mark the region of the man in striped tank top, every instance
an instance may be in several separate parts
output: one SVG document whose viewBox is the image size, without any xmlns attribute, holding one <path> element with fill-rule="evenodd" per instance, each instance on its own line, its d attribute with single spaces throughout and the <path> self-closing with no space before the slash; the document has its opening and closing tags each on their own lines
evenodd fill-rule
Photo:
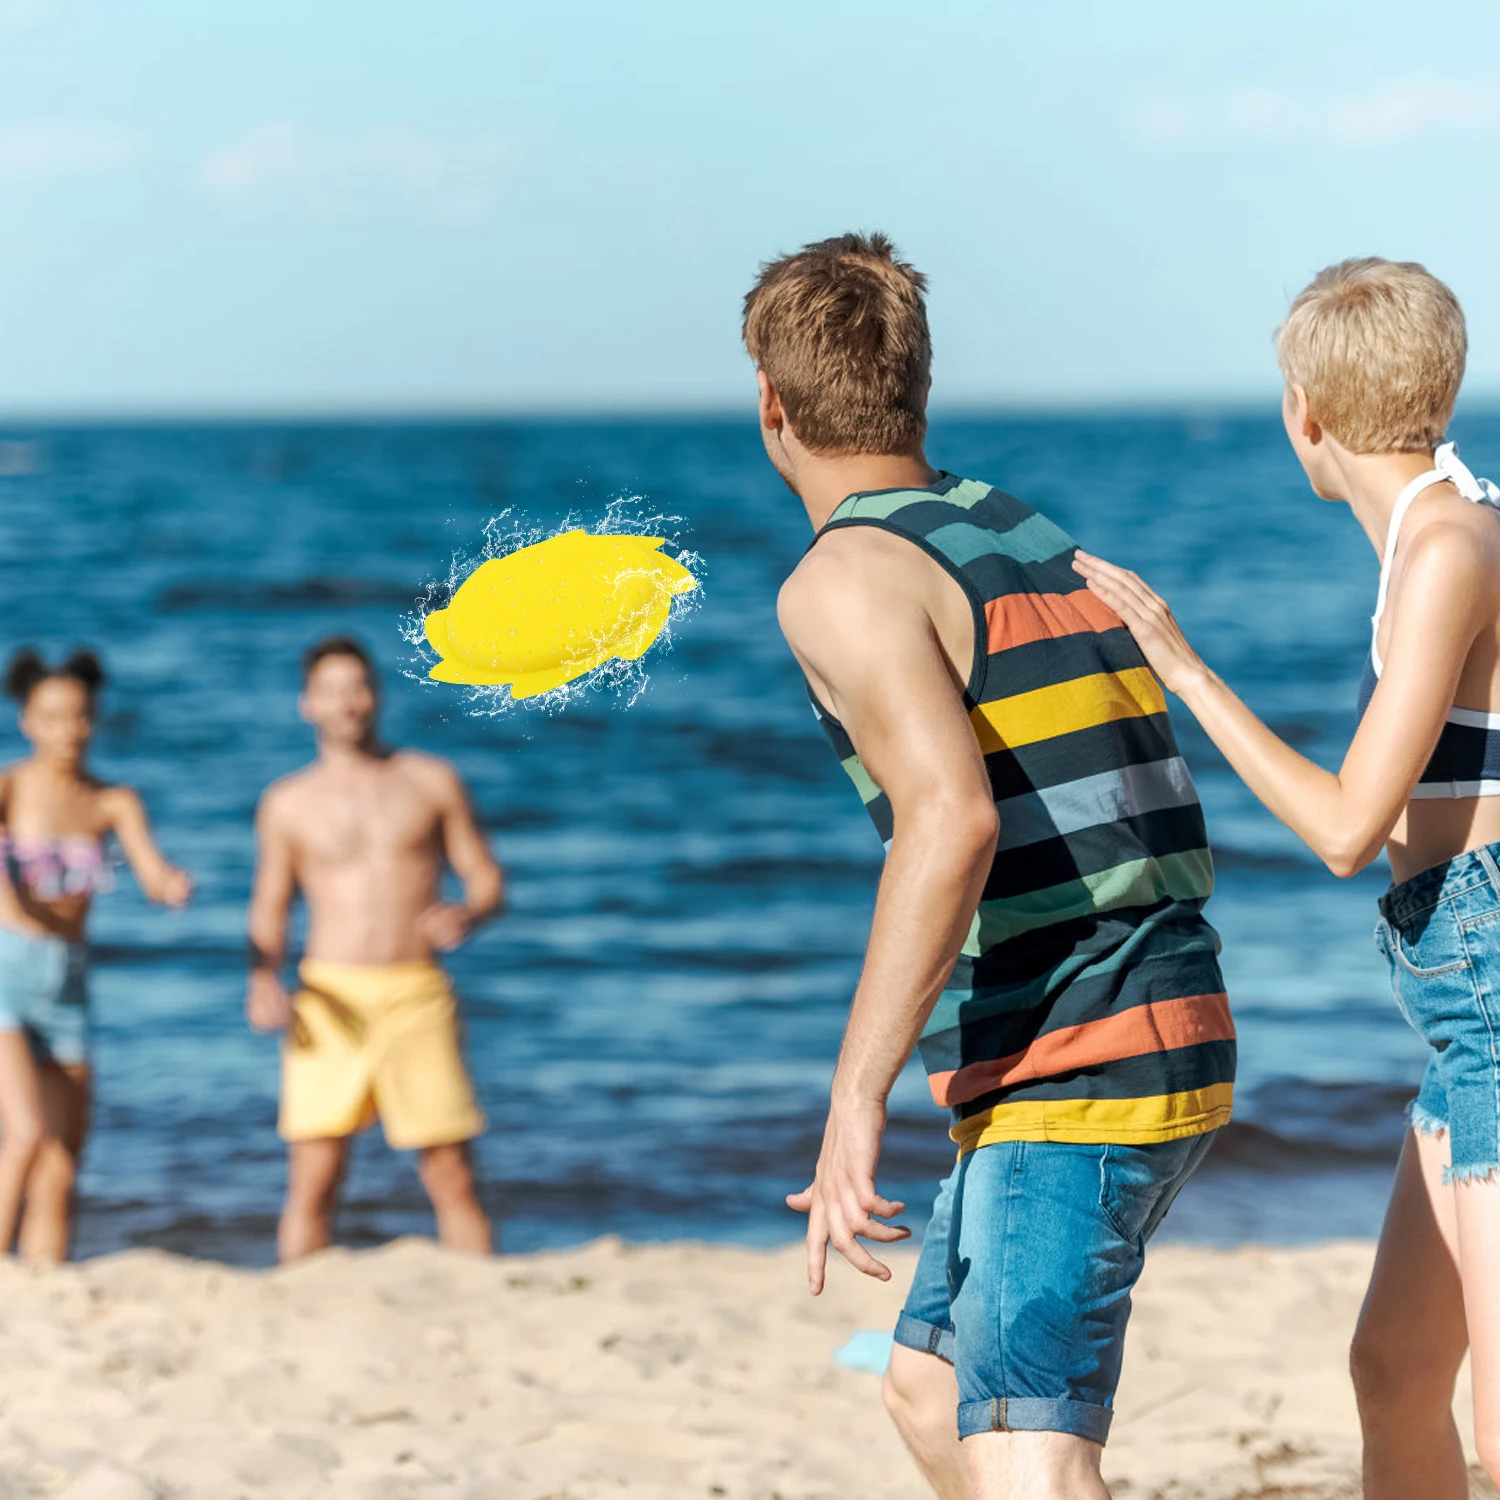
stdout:
<svg viewBox="0 0 1500 1500">
<path fill-rule="evenodd" d="M 889 1091 L 915 1044 L 937 1103 L 950 1109 L 959 1161 L 939 1193 L 886 1378 L 886 1402 L 921 1468 L 944 1499 L 1075 1500 L 1109 1495 L 1099 1471 L 1143 1247 L 1230 1112 L 1236 1046 L 1213 931 L 1201 914 L 1213 874 L 1201 809 L 1169 724 L 1162 690 L 1128 632 L 1073 571 L 1074 542 L 1050 521 L 992 486 L 932 469 L 924 455 L 930 349 L 921 278 L 881 236 L 843 236 L 766 265 L 745 303 L 744 338 L 758 371 L 761 428 L 771 462 L 804 504 L 817 538 L 779 595 L 781 625 L 806 677 L 815 712 L 888 848 L 868 948 L 836 1069 L 825 1136 L 812 1186 L 787 1201 L 808 1216 L 808 1282 L 822 1288 L 828 1241 L 862 1272 L 886 1280 L 890 1273 L 860 1242 L 905 1239 L 875 1181 Z"/>
</svg>

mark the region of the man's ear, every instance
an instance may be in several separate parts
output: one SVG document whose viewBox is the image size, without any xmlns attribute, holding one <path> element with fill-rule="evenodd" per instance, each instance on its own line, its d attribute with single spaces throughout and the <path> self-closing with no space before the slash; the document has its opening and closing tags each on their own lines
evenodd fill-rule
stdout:
<svg viewBox="0 0 1500 1500">
<path fill-rule="evenodd" d="M 757 379 L 759 394 L 759 411 L 760 423 L 763 429 L 779 431 L 785 426 L 785 420 L 778 394 L 764 371 L 757 369 Z"/>
<path fill-rule="evenodd" d="M 1305 388 L 1297 384 L 1292 384 L 1291 390 L 1295 408 L 1295 417 L 1297 425 L 1307 439 L 1314 444 L 1321 442 L 1323 434 L 1320 425 L 1311 417 Z"/>
</svg>

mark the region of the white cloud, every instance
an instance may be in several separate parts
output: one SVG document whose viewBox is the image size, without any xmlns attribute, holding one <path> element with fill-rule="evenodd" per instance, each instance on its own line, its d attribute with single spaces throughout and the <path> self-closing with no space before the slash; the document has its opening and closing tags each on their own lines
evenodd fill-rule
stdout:
<svg viewBox="0 0 1500 1500">
<path fill-rule="evenodd" d="M 489 135 L 448 143 L 403 127 L 385 126 L 345 136 L 315 132 L 291 122 L 266 122 L 210 153 L 199 174 L 204 188 L 222 203 L 255 216 L 343 220 L 395 215 L 461 222 L 483 219 L 494 209 L 515 167 L 514 149 L 503 139 Z"/>
<path fill-rule="evenodd" d="M 1271 87 L 1244 88 L 1207 103 L 1158 94 L 1137 98 L 1130 113 L 1138 135 L 1156 143 L 1229 142 L 1297 142 L 1353 148 L 1397 145 L 1427 137 L 1480 137 L 1500 134 L 1500 88 L 1488 85 L 1461 85 L 1431 77 L 1417 77 L 1375 92 L 1338 98 L 1297 94 Z"/>
<path fill-rule="evenodd" d="M 0 126 L 0 181 L 44 181 L 116 171 L 133 163 L 141 155 L 138 139 L 114 129 L 69 121 L 32 121 Z"/>
</svg>

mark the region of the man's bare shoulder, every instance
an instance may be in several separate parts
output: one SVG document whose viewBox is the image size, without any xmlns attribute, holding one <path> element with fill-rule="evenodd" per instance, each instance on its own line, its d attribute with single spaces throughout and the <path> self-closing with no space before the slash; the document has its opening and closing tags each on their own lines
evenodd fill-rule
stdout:
<svg viewBox="0 0 1500 1500">
<path fill-rule="evenodd" d="M 259 815 L 264 818 L 279 818 L 293 812 L 316 792 L 320 768 L 315 762 L 275 779 L 262 792 L 259 802 Z"/>
<path fill-rule="evenodd" d="M 452 763 L 442 757 L 414 750 L 401 750 L 391 753 L 390 767 L 436 801 L 446 802 L 454 796 L 464 794 L 464 785 L 461 775 Z"/>
<path fill-rule="evenodd" d="M 952 585 L 940 567 L 910 541 L 876 527 L 863 525 L 836 528 L 820 537 L 784 583 L 778 597 L 778 617 L 789 637 L 807 630 L 820 631 L 830 628 L 863 632 L 872 626 L 888 625 L 906 615 L 931 614 L 935 589 Z"/>
</svg>

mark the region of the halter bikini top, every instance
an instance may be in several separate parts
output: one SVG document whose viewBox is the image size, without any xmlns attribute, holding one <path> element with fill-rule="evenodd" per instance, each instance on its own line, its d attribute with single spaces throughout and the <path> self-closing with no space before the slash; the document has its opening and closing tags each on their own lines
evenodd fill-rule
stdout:
<svg viewBox="0 0 1500 1500">
<path fill-rule="evenodd" d="M 1431 799 L 1500 796 L 1500 714 L 1456 707 L 1451 706 L 1432 756 L 1412 796 L 1418 799 Z M 1362 718 L 1384 667 L 1378 649 L 1378 630 L 1387 600 L 1391 569 L 1402 524 L 1414 499 L 1436 483 L 1451 482 L 1466 500 L 1500 509 L 1500 487 L 1477 477 L 1460 461 L 1455 443 L 1441 444 L 1434 456 L 1434 468 L 1412 480 L 1399 495 L 1390 522 L 1372 627 L 1371 649 L 1360 688 L 1359 711 Z"/>
</svg>

